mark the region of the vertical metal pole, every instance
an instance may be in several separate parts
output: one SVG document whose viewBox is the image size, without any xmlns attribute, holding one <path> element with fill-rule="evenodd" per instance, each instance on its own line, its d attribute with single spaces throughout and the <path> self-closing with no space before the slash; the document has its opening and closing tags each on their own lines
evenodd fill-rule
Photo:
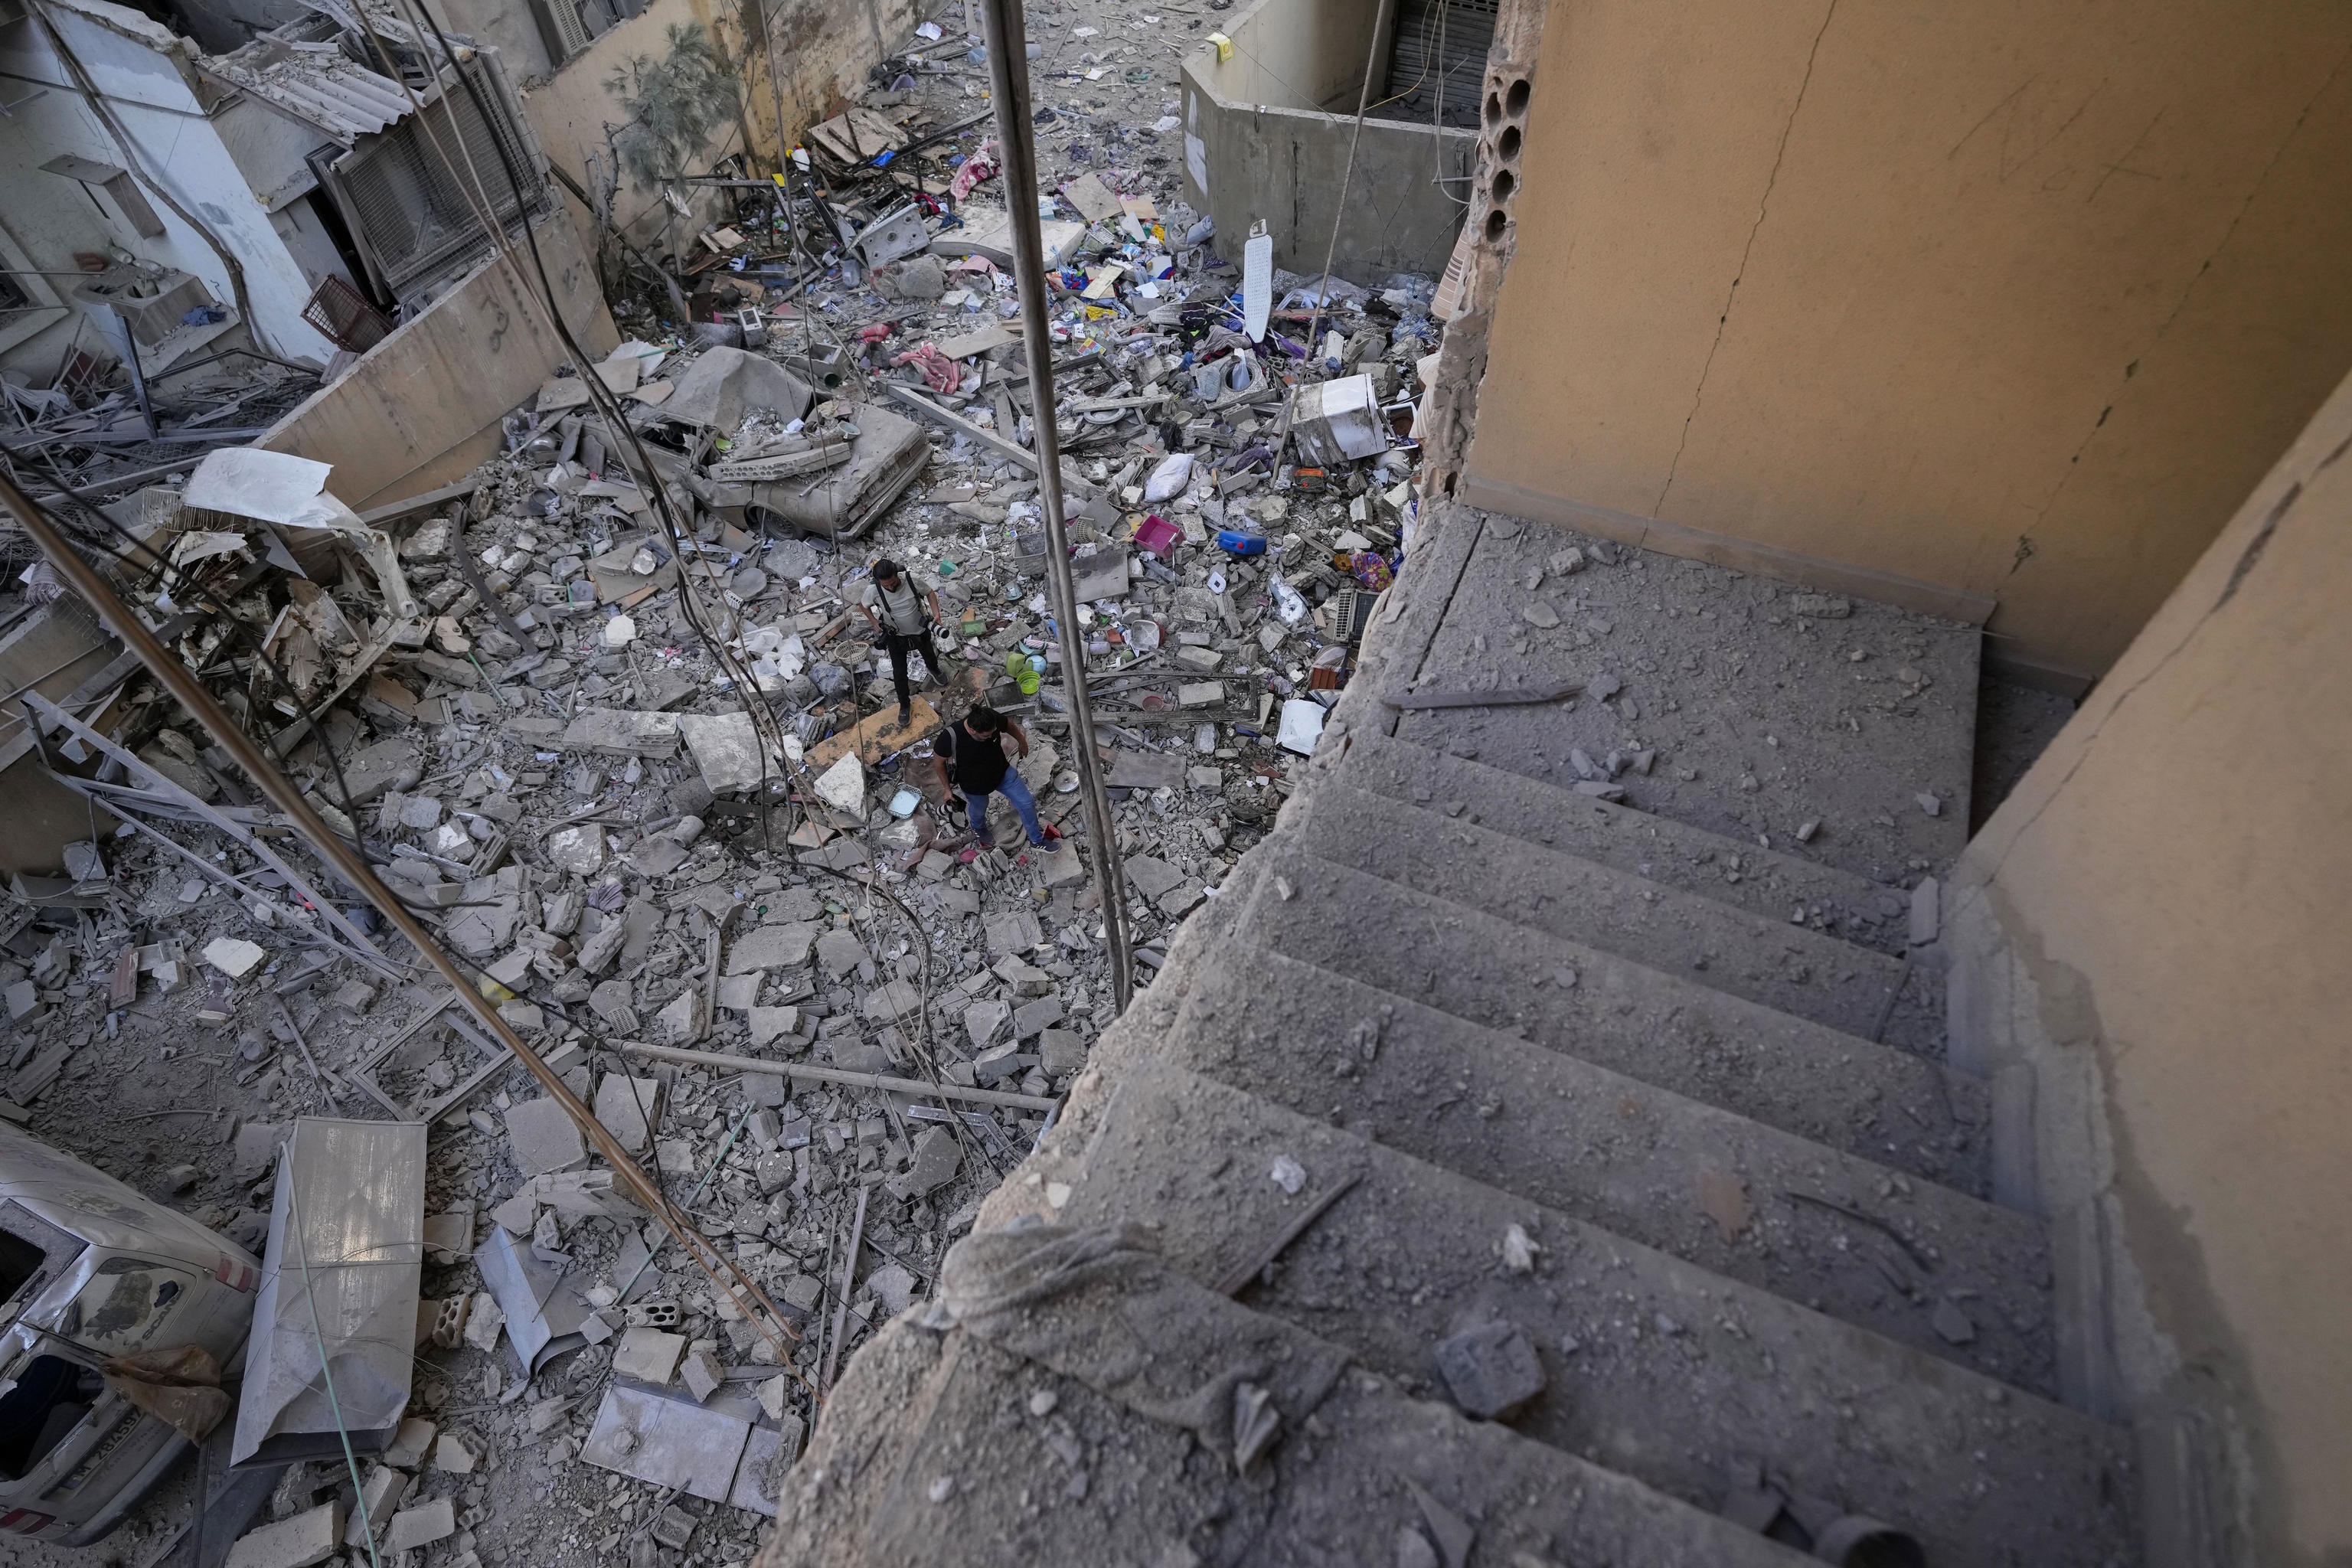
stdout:
<svg viewBox="0 0 2352 1568">
<path fill-rule="evenodd" d="M 1072 742 L 1086 802 L 1116 1000 L 1123 1012 L 1132 997 L 1132 971 L 1116 828 L 1096 746 L 1065 517 L 1049 321 L 1051 300 L 1045 276 L 1024 16 L 1018 0 L 982 0 L 986 38 L 1003 159 L 1002 178 L 1007 204 L 1032 393 L 1040 498 L 1047 540 L 1046 563 L 1070 709 Z"/>
<path fill-rule="evenodd" d="M 764 0 L 755 0 L 755 10 L 764 40 L 766 59 L 770 77 L 777 140 L 776 168 L 780 192 L 782 188 L 782 177 L 789 153 L 789 135 L 784 121 L 781 85 L 781 76 L 772 26 Z"/>
</svg>

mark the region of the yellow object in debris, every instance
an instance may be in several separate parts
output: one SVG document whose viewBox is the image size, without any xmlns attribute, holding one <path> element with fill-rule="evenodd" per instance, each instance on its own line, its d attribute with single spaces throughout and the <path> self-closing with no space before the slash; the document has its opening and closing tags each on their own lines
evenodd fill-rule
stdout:
<svg viewBox="0 0 2352 1568">
<path fill-rule="evenodd" d="M 1215 47 L 1220 63 L 1232 59 L 1234 51 L 1234 46 L 1232 40 L 1223 33 L 1212 33 L 1208 37 L 1208 41 Z"/>
<path fill-rule="evenodd" d="M 495 1005 L 500 1005 L 517 999 L 517 994 L 497 980 L 485 975 L 478 984 L 478 989 L 481 995 Z"/>
</svg>

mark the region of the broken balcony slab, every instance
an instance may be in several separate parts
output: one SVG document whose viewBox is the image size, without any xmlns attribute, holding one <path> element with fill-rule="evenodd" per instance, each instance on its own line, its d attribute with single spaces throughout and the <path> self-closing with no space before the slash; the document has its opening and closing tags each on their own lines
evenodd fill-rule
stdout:
<svg viewBox="0 0 2352 1568">
<path fill-rule="evenodd" d="M 675 756 L 681 741 L 681 719 L 677 713 L 610 709 L 587 709 L 576 715 L 563 731 L 560 746 L 564 750 L 648 758 Z"/>
</svg>

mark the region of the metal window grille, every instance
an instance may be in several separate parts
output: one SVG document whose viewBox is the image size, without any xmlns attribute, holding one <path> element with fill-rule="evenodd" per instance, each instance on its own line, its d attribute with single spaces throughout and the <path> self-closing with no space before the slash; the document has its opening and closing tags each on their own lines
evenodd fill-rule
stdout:
<svg viewBox="0 0 2352 1568">
<path fill-rule="evenodd" d="M 1475 127 L 1486 65 L 1497 17 L 1498 0 L 1402 0 L 1398 5 L 1385 94 L 1395 99 L 1383 112 L 1396 118 L 1426 118 L 1434 109 L 1442 81 L 1445 124 L 1459 128 Z"/>
<path fill-rule="evenodd" d="M 494 119 L 487 122 L 464 84 L 452 77 L 439 99 L 378 134 L 365 137 L 329 166 L 341 204 L 387 292 L 395 297 L 489 242 L 466 195 L 473 174 L 478 176 L 502 225 L 509 226 L 547 210 L 548 188 L 541 163 L 493 59 L 484 53 L 458 68 L 478 83 Z M 454 176 L 436 148 L 436 138 L 457 166 Z M 508 176 L 509 159 L 520 185 L 520 201 Z"/>
<path fill-rule="evenodd" d="M 340 276 L 325 277 L 302 311 L 302 318 L 340 348 L 362 354 L 389 333 L 391 322 Z"/>
</svg>

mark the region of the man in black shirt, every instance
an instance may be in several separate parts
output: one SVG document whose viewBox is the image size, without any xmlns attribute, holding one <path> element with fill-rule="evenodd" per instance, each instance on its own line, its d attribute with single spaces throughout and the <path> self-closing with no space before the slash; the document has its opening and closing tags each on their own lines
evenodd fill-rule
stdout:
<svg viewBox="0 0 2352 1568">
<path fill-rule="evenodd" d="M 992 845 L 985 819 L 991 793 L 1003 794 L 1017 811 L 1032 846 L 1043 845 L 1062 837 L 1057 827 L 1040 825 L 1033 795 L 1006 756 L 1003 742 L 1008 737 L 1017 744 L 1021 757 L 1026 759 L 1030 747 L 1024 732 L 1015 721 L 985 706 L 975 706 L 958 722 L 949 725 L 934 742 L 934 759 L 941 784 L 962 794 L 971 831 L 982 847 Z"/>
</svg>

